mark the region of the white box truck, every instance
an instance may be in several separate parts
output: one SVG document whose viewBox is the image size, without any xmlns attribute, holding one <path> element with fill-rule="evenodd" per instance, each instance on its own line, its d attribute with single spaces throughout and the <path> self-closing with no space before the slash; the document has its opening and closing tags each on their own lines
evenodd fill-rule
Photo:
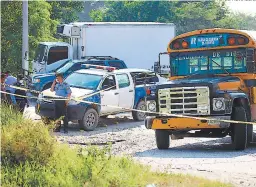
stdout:
<svg viewBox="0 0 256 187">
<path fill-rule="evenodd" d="M 158 59 L 158 54 L 161 52 L 167 51 L 167 44 L 175 35 L 175 25 L 171 23 L 132 22 L 74 22 L 76 23 L 65 24 L 58 26 L 57 31 L 58 34 L 69 39 L 69 43 L 59 42 L 43 42 L 39 44 L 33 64 L 33 73 L 41 73 L 52 72 L 65 63 L 69 59 L 81 59 L 87 56 L 111 56 L 124 61 L 129 68 L 141 68 L 150 69 Z M 161 63 L 169 64 L 167 57 L 165 61 L 161 59 Z"/>
</svg>

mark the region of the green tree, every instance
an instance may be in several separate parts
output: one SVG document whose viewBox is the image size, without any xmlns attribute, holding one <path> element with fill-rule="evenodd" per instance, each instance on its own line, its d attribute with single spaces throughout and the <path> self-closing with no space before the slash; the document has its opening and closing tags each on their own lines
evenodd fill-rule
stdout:
<svg viewBox="0 0 256 187">
<path fill-rule="evenodd" d="M 94 10 L 90 12 L 90 15 L 94 21 L 122 21 L 126 22 L 130 21 L 134 22 L 143 21 L 157 21 L 163 17 L 170 17 L 171 15 L 170 9 L 174 4 L 178 4 L 176 2 L 156 1 L 118 1 L 120 2 L 115 1 L 113 2 L 106 2 L 105 4 L 105 8 L 100 9 L 98 10 Z"/>
<path fill-rule="evenodd" d="M 83 4 L 82 2 L 62 1 L 55 1 L 47 2 L 44 0 L 39 0 L 37 1 L 29 1 L 29 57 L 33 59 L 35 50 L 39 42 L 44 41 L 54 41 L 56 37 L 55 35 L 57 26 L 61 21 L 67 23 L 78 20 L 78 17 L 76 16 L 76 12 L 81 10 Z M 1 1 L 1 59 L 2 71 L 8 69 L 16 73 L 20 72 L 22 65 L 22 1 Z"/>
<path fill-rule="evenodd" d="M 106 2 L 104 8 L 97 10 L 93 10 L 90 14 L 91 18 L 95 21 L 126 21 L 124 22 L 133 21 L 138 22 L 142 21 L 165 22 L 171 22 L 175 24 L 177 28 L 177 34 L 199 29 L 219 27 L 225 28 L 229 28 L 240 29 L 240 28 L 247 29 L 254 28 L 255 23 L 251 16 L 240 15 L 236 15 L 232 14 L 228 8 L 223 0 L 216 1 L 193 2 L 179 1 L 174 1 L 176 2 L 168 1 L 137 1 L 129 2 L 131 1 L 113 2 Z"/>
<path fill-rule="evenodd" d="M 9 69 L 14 72 L 21 70 L 22 64 L 22 1 L 1 1 L 1 23 L 2 21 L 1 30 L 1 64 L 3 70 Z M 43 1 L 29 1 L 29 44 L 30 56 L 33 56 L 36 46 L 39 41 L 54 40 L 53 34 L 56 30 L 56 26 L 57 22 L 50 19 L 50 12 L 51 6 L 47 2 Z"/>
<path fill-rule="evenodd" d="M 21 49 L 22 41 L 18 38 L 22 38 L 22 8 L 22 2 L 14 1 L 16 2 L 9 2 L 5 1 L 4 3 L 2 0 L 1 5 L 1 58 L 2 72 L 7 66 L 12 70 L 17 68 L 16 63 L 21 61 Z"/>
<path fill-rule="evenodd" d="M 82 11 L 83 9 L 83 2 L 81 1 L 75 1 L 69 0 L 67 1 L 47 1 L 51 6 L 51 19 L 53 20 L 57 20 L 61 23 L 69 23 L 74 21 L 78 21 L 78 17 L 77 13 Z"/>
</svg>

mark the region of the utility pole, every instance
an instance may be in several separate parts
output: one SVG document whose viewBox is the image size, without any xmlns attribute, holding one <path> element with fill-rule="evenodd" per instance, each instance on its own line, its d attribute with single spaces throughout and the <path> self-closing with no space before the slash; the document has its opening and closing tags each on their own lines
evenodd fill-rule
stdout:
<svg viewBox="0 0 256 187">
<path fill-rule="evenodd" d="M 28 70 L 29 70 L 29 64 L 28 60 L 29 58 L 28 51 L 29 53 L 28 42 L 28 0 L 27 1 L 23 1 L 22 3 L 23 9 L 22 14 L 23 20 L 22 24 L 23 26 L 22 43 L 22 68 L 26 70 Z M 27 73 L 25 70 L 25 74 L 27 74 Z"/>
</svg>

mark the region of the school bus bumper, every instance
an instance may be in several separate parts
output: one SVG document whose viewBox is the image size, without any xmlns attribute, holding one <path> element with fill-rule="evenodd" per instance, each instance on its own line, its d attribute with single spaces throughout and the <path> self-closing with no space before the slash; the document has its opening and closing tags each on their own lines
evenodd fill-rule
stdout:
<svg viewBox="0 0 256 187">
<path fill-rule="evenodd" d="M 202 120 L 187 118 L 158 118 L 150 116 L 148 116 L 145 120 L 145 127 L 148 129 L 164 129 L 171 130 L 190 129 L 198 129 L 217 128 L 228 128 L 230 124 L 229 123 L 217 121 L 218 120 L 222 119 L 223 120 L 230 120 L 230 116 L 213 116 L 207 118 L 212 118 L 216 119 L 216 121 L 212 121 Z"/>
</svg>

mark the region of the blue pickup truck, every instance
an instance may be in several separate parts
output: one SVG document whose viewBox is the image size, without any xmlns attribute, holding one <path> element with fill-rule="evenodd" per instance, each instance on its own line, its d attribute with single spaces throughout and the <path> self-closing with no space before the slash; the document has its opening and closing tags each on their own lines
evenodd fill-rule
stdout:
<svg viewBox="0 0 256 187">
<path fill-rule="evenodd" d="M 112 114 L 116 114 L 129 111 L 129 109 L 146 110 L 148 106 L 152 111 L 156 106 L 152 103 L 148 103 L 149 107 L 143 98 L 148 94 L 146 89 L 156 85 L 155 83 L 168 81 L 164 78 L 163 78 L 151 71 L 142 69 L 124 69 L 120 70 L 110 69 L 113 67 L 108 67 L 104 69 L 95 68 L 82 69 L 75 72 L 68 76 L 65 80 L 70 86 L 72 91 L 71 98 L 74 98 L 68 102 L 68 119 L 72 121 L 78 121 L 81 126 L 84 130 L 94 130 L 98 123 L 99 116 L 106 116 Z M 39 94 L 36 109 L 36 113 L 44 118 L 55 119 L 55 106 L 53 98 L 55 97 L 55 93 L 48 89 Z M 136 111 L 132 111 L 133 120 L 141 121 L 145 119 L 145 113 Z M 73 99 L 79 97 L 79 101 Z"/>
<path fill-rule="evenodd" d="M 109 66 L 114 67 L 118 69 L 126 69 L 127 67 L 125 63 L 123 61 L 113 57 L 108 57 L 94 56 L 81 60 L 71 60 L 66 62 L 63 66 L 59 67 L 56 71 L 57 73 L 61 73 L 64 75 L 64 79 L 66 77 L 75 71 L 83 68 L 82 64 L 90 64 L 104 66 Z M 29 85 L 29 86 L 31 90 L 42 91 L 47 89 L 50 88 L 55 78 L 55 72 L 50 72 L 52 73 L 38 74 L 34 74 L 32 77 L 32 81 Z"/>
</svg>

